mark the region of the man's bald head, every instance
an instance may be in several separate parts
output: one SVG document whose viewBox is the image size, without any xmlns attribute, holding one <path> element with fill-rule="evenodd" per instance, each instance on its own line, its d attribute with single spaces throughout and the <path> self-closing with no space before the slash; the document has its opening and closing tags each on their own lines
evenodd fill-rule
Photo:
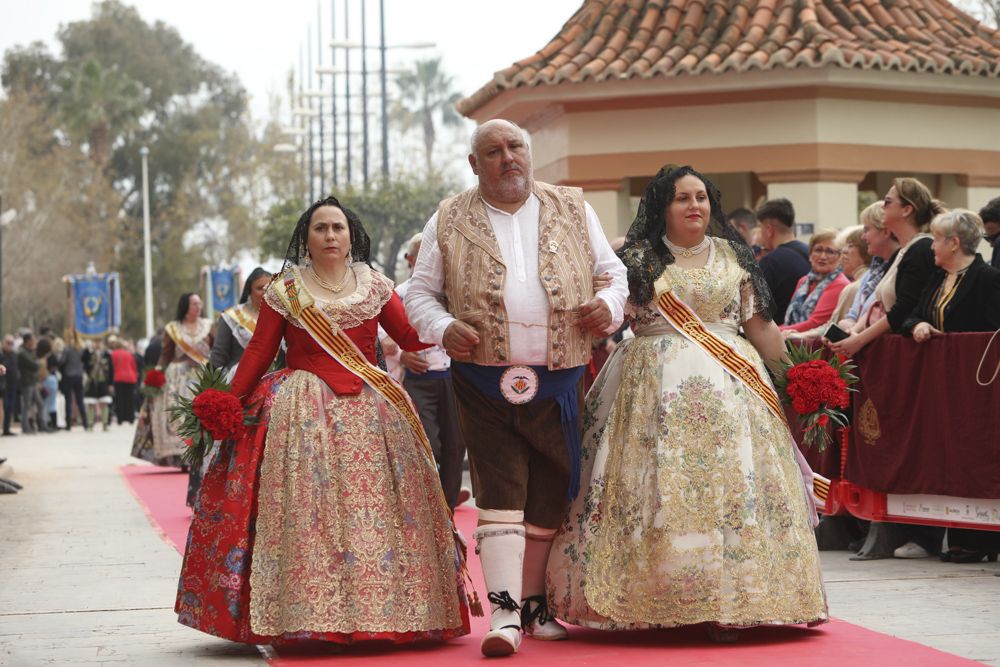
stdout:
<svg viewBox="0 0 1000 667">
<path fill-rule="evenodd" d="M 473 171 L 478 176 L 480 193 L 487 203 L 512 213 L 528 198 L 532 187 L 532 164 L 530 151 L 525 132 L 513 122 L 502 119 L 494 119 L 484 123 L 474 131 L 471 142 L 472 152 L 468 158 Z"/>
<path fill-rule="evenodd" d="M 528 141 L 526 132 L 515 123 L 506 119 L 496 118 L 487 121 L 476 127 L 472 134 L 470 144 L 471 155 L 475 155 L 477 151 L 477 147 L 483 137 L 488 135 L 498 128 L 512 129 L 520 134 L 527 145 Z"/>
</svg>

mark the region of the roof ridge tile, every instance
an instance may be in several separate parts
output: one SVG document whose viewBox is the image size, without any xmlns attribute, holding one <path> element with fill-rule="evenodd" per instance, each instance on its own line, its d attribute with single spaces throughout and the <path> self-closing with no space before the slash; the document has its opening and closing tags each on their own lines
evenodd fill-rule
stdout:
<svg viewBox="0 0 1000 667">
<path fill-rule="evenodd" d="M 783 68 L 822 67 L 917 72 L 1000 78 L 1000 32 L 980 24 L 945 0 L 582 0 L 579 8 L 541 50 L 497 72 L 487 84 L 456 104 L 461 113 L 470 114 L 504 91 L 513 88 L 590 81 L 661 78 Z"/>
</svg>

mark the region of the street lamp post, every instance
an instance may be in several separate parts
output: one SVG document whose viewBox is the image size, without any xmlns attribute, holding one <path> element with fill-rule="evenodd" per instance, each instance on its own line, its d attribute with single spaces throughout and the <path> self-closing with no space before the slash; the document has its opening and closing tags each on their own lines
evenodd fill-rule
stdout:
<svg viewBox="0 0 1000 667">
<path fill-rule="evenodd" d="M 309 125 L 308 148 L 309 180 L 309 204 L 316 200 L 315 193 L 315 186 L 313 132 L 312 122 L 310 118 Z M 312 62 L 311 39 L 312 32 L 310 27 L 307 32 L 307 38 L 306 63 L 307 71 L 302 79 L 303 85 L 308 85 L 311 90 L 312 86 Z M 312 112 L 313 110 L 311 99 L 305 106 Z M 308 84 L 304 81 L 308 75 Z M 304 94 L 300 93 L 300 97 Z"/>
<path fill-rule="evenodd" d="M 148 159 L 149 149 L 143 145 L 140 150 L 142 169 L 143 228 L 144 281 L 145 293 L 145 324 L 147 340 L 151 340 L 154 334 L 153 317 L 153 303 L 152 280 L 150 234 L 149 208 Z"/>
<path fill-rule="evenodd" d="M 337 121 L 336 82 L 336 75 L 331 76 L 331 124 L 332 146 L 332 177 L 334 188 L 339 188 L 338 165 Z M 331 0 L 330 14 L 331 18 L 330 31 L 331 39 L 336 39 L 336 0 Z M 331 66 L 336 68 L 336 51 L 331 48 Z"/>
<path fill-rule="evenodd" d="M 365 190 L 369 189 L 369 140 L 367 110 L 368 106 L 367 79 L 367 34 L 366 11 L 366 0 L 361 0 L 361 27 L 362 93 L 363 152 L 362 156 L 363 170 L 362 168 L 363 184 Z"/>
<path fill-rule="evenodd" d="M 420 49 L 433 48 L 437 45 L 432 42 L 420 42 L 392 45 L 385 45 L 385 31 L 384 0 L 380 0 L 380 44 L 368 46 L 363 30 L 361 44 L 346 39 L 346 30 L 344 40 L 333 40 L 330 47 L 345 49 L 345 59 L 349 64 L 349 54 L 351 49 L 360 49 L 362 53 L 362 68 L 360 72 L 362 80 L 363 151 L 364 181 L 367 188 L 368 182 L 368 163 L 369 141 L 367 118 L 368 100 L 370 96 L 367 91 L 367 75 L 376 71 L 369 72 L 367 68 L 366 53 L 368 49 L 378 49 L 380 53 L 380 65 L 377 71 L 380 77 L 381 99 L 382 172 L 383 178 L 388 178 L 389 172 L 388 106 L 387 74 L 404 71 L 387 68 L 386 53 L 388 49 Z M 320 73 L 329 74 L 347 73 L 344 81 L 350 82 L 350 75 L 359 72 L 349 72 L 345 69 L 324 68 Z M 349 104 L 351 97 L 349 83 L 345 87 L 344 96 Z M 347 157 L 348 178 L 350 178 L 350 144 Z M 350 115 L 347 115 L 348 133 L 348 142 L 350 139 Z M 362 23 L 364 20 L 365 6 L 362 0 Z"/>
<path fill-rule="evenodd" d="M 382 95 L 381 105 L 382 117 L 382 179 L 387 182 L 389 177 L 388 129 L 387 115 L 387 100 L 388 96 L 387 87 L 387 76 L 385 30 L 385 17 L 384 0 L 379 0 L 380 41 L 379 45 L 380 55 L 380 80 Z"/>
</svg>

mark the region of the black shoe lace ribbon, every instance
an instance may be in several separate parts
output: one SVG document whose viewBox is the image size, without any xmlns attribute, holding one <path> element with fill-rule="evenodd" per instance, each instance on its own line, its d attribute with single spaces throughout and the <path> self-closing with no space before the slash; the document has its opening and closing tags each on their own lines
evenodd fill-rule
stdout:
<svg viewBox="0 0 1000 667">
<path fill-rule="evenodd" d="M 555 618 L 549 612 L 547 604 L 547 598 L 543 595 L 536 595 L 524 599 L 521 611 L 521 618 L 522 628 L 527 628 L 537 619 L 540 625 L 544 625 Z M 534 603 L 534 607 L 532 609 L 532 603 Z"/>
<path fill-rule="evenodd" d="M 502 609 L 508 611 L 517 611 L 521 608 L 516 601 L 511 597 L 508 591 L 504 590 L 499 592 L 489 592 L 487 598 L 489 602 L 497 605 Z"/>
</svg>

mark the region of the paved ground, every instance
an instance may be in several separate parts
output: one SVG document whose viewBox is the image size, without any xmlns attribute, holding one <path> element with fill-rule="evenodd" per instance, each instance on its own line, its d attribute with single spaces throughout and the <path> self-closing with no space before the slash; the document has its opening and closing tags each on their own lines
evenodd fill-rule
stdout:
<svg viewBox="0 0 1000 667">
<path fill-rule="evenodd" d="M 177 624 L 172 606 L 181 557 L 157 535 L 123 481 L 116 467 L 129 463 L 130 428 L 113 426 L 111 433 L 81 432 L 0 438 L 0 457 L 9 457 L 0 474 L 26 486 L 18 495 L 0 495 L 0 665 L 31 667 L 38 665 L 264 665 L 256 649 L 212 638 Z M 832 614 L 841 619 L 1000 667 L 1000 578 L 993 577 L 997 564 L 963 565 L 943 564 L 935 560 L 850 562 L 846 552 L 824 552 L 823 563 Z"/>
</svg>

